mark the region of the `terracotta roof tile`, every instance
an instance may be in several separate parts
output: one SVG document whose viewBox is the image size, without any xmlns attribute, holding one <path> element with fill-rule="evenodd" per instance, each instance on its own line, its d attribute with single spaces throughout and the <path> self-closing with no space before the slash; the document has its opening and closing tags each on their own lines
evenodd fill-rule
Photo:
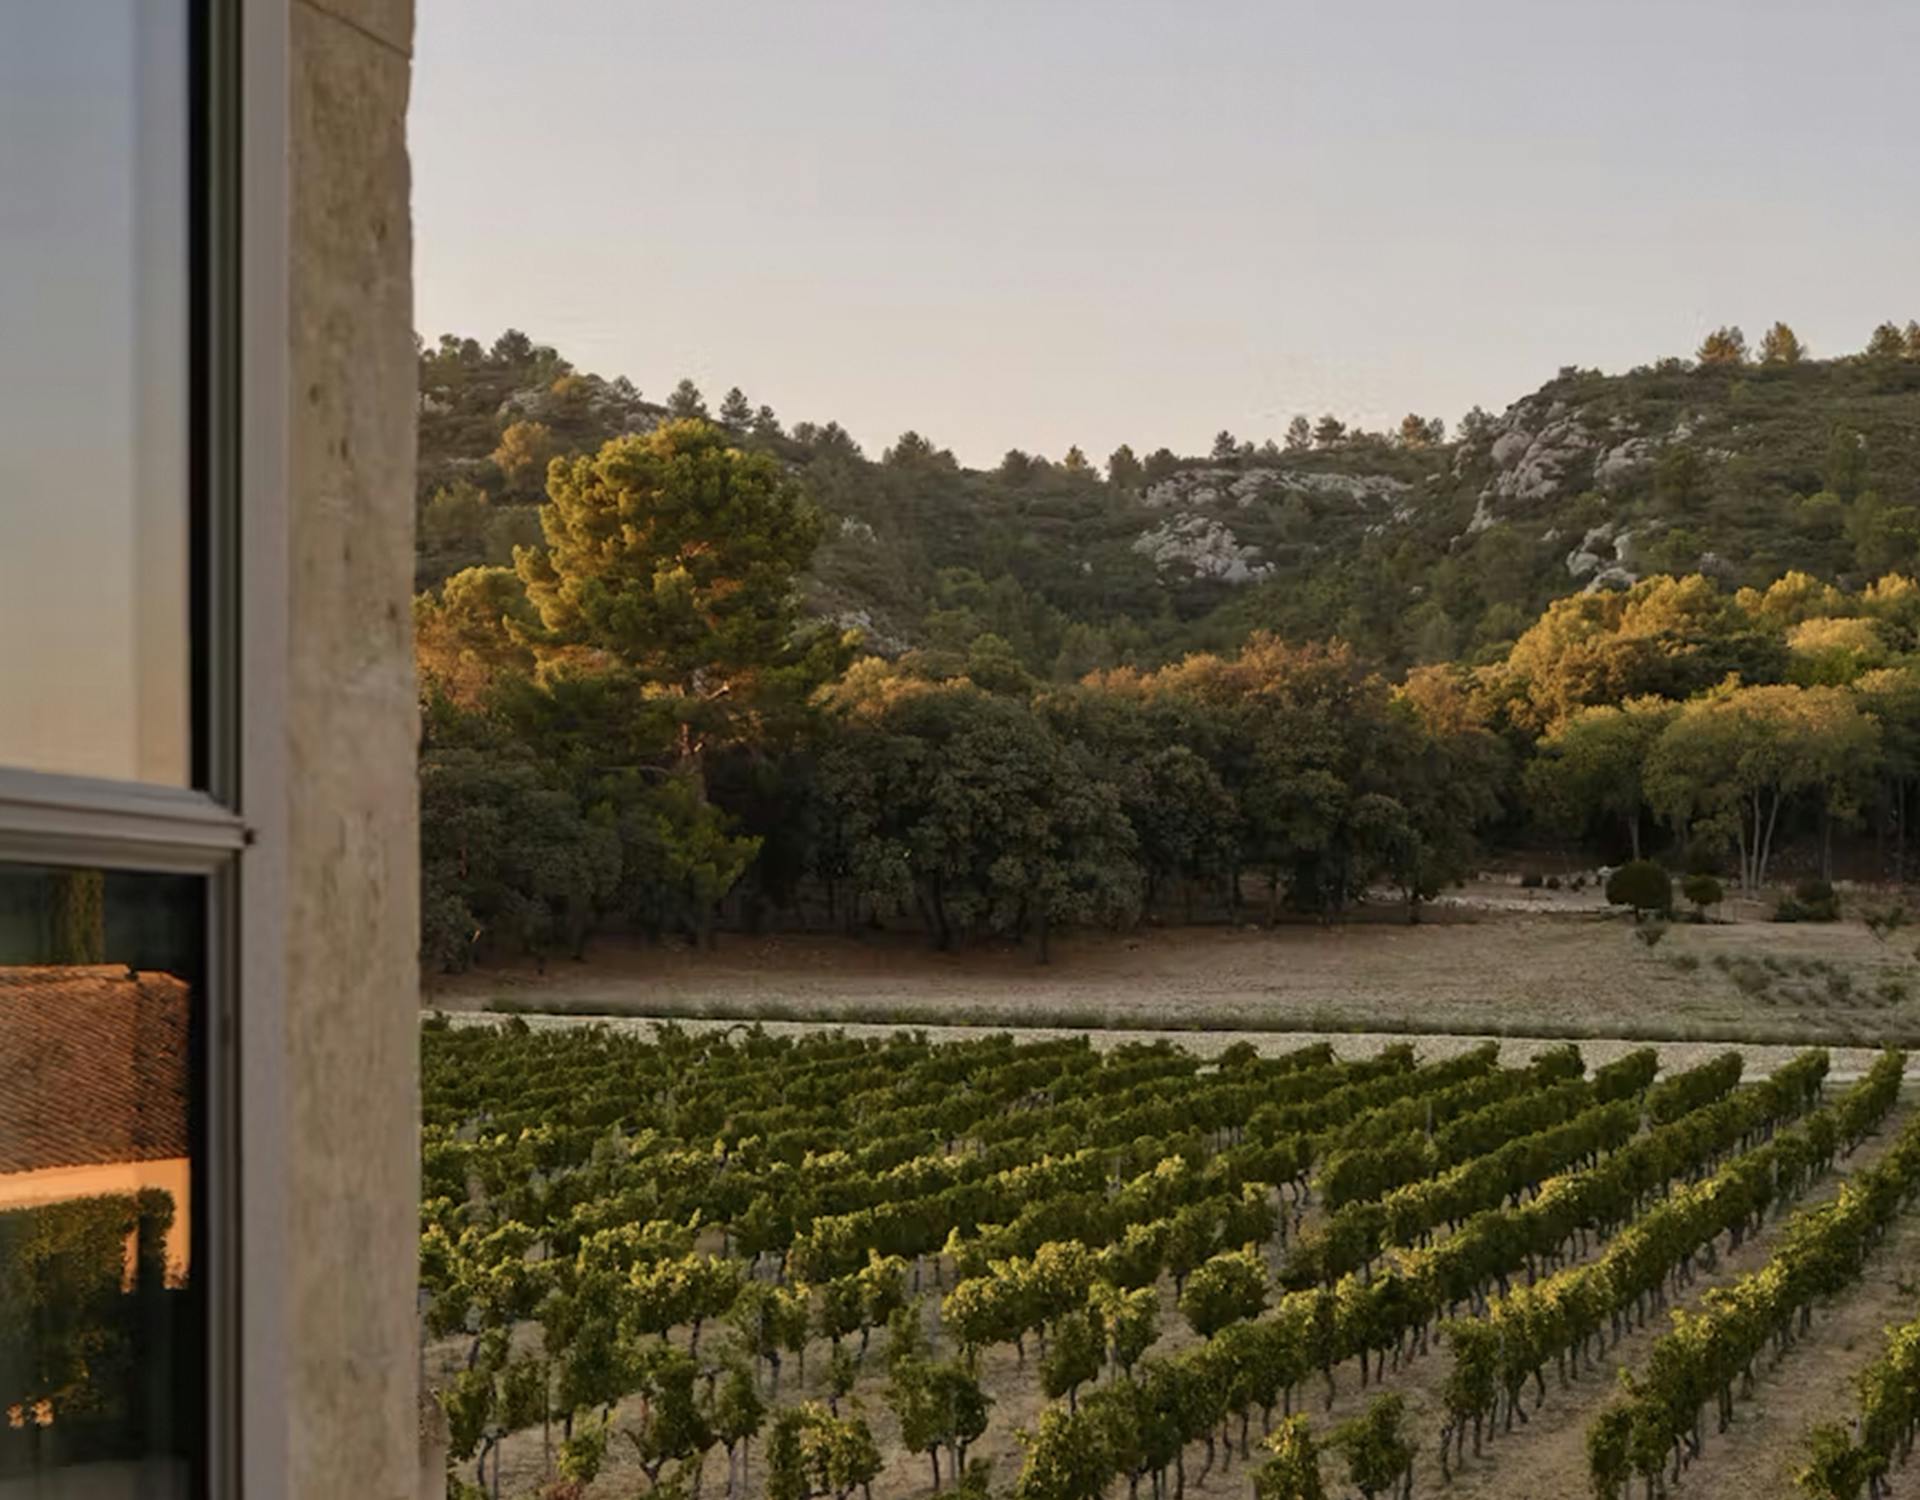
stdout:
<svg viewBox="0 0 1920 1500">
<path fill-rule="evenodd" d="M 189 1155 L 189 992 L 184 982 L 163 973 L 134 974 L 119 965 L 0 967 L 0 1174 L 65 1166 L 165 1159 Z"/>
</svg>

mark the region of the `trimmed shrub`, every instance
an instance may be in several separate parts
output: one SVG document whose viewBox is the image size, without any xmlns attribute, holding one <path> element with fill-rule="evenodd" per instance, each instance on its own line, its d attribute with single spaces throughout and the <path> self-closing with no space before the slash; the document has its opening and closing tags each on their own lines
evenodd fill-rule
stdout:
<svg viewBox="0 0 1920 1500">
<path fill-rule="evenodd" d="M 1649 912 L 1666 912 L 1672 904 L 1672 885 L 1670 877 L 1662 867 L 1652 861 L 1639 860 L 1627 863 L 1614 871 L 1606 882 L 1605 895 L 1609 904 L 1631 908 L 1637 920 Z"/>
<path fill-rule="evenodd" d="M 1694 873 L 1686 876 L 1682 883 L 1682 893 L 1685 899 L 1695 907 L 1697 913 L 1703 916 L 1707 908 L 1718 905 L 1724 898 L 1724 890 L 1720 881 L 1711 874 Z"/>
</svg>

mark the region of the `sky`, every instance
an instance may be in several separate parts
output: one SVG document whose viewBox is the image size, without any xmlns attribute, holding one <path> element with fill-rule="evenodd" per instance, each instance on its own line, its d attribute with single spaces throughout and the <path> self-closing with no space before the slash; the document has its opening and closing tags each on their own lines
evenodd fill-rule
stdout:
<svg viewBox="0 0 1920 1500">
<path fill-rule="evenodd" d="M 655 399 L 688 374 L 714 399 L 735 383 L 791 421 L 837 419 L 873 453 L 909 427 L 983 465 L 1013 446 L 1058 457 L 1075 442 L 1098 461 L 1118 443 L 1203 452 L 1223 426 L 1244 439 L 1278 438 L 1291 416 L 1329 411 L 1369 427 L 1508 404 L 1570 364 L 1616 370 L 1691 350 L 1713 326 L 1788 320 L 1817 355 L 1858 350 L 1877 321 L 1920 316 L 1920 154 L 1914 90 L 1920 7 L 1914 0 L 1454 0 L 1265 0 L 701 0 L 420 0 L 413 107 L 417 323 L 429 338 L 521 328 L 588 371 L 629 377 Z"/>
</svg>

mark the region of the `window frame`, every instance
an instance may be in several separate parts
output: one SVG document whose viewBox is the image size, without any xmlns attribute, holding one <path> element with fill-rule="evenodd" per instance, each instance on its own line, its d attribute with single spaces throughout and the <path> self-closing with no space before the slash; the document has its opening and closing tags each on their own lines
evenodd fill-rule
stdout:
<svg viewBox="0 0 1920 1500">
<path fill-rule="evenodd" d="M 189 404 L 191 788 L 0 768 L 0 860 L 27 864 L 199 875 L 205 882 L 202 1158 L 194 1166 L 205 1239 L 194 1251 L 206 1284 L 205 1470 L 195 1500 L 273 1500 L 287 1491 L 285 1166 L 287 1153 L 284 1005 L 286 588 L 287 584 L 287 80 L 289 0 L 188 0 Z"/>
</svg>

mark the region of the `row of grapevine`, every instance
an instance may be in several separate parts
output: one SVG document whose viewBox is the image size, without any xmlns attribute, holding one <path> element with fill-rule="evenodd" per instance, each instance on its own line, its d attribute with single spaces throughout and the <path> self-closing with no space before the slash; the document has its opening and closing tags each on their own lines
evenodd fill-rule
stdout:
<svg viewBox="0 0 1920 1500">
<path fill-rule="evenodd" d="M 1703 1409 L 1714 1403 L 1718 1430 L 1724 1432 L 1732 1417 L 1736 1384 L 1753 1382 L 1755 1361 L 1770 1348 L 1777 1362 L 1809 1326 L 1815 1301 L 1834 1295 L 1855 1279 L 1896 1218 L 1920 1195 L 1920 1119 L 1901 1132 L 1885 1156 L 1844 1183 L 1834 1200 L 1796 1213 L 1765 1265 L 1727 1287 L 1710 1290 L 1697 1312 L 1676 1311 L 1672 1330 L 1656 1342 L 1643 1372 L 1629 1378 L 1626 1391 L 1596 1419 L 1589 1432 L 1589 1461 L 1596 1494 L 1620 1494 L 1637 1474 L 1657 1494 L 1670 1460 L 1674 1483 L 1704 1450 Z M 1889 1054 L 1862 1085 L 1890 1102 L 1900 1084 L 1899 1056 Z M 1864 1122 L 1864 1112 L 1855 1112 L 1855 1126 Z"/>
<path fill-rule="evenodd" d="M 1799 1486 L 1815 1500 L 1858 1500 L 1864 1490 L 1869 1500 L 1880 1500 L 1892 1490 L 1885 1477 L 1894 1467 L 1910 1461 L 1920 1429 L 1920 1317 L 1890 1331 L 1885 1352 L 1857 1376 L 1859 1412 L 1850 1427 L 1824 1423 L 1809 1435 L 1809 1461 L 1798 1475 Z"/>
<path fill-rule="evenodd" d="M 1819 1163 L 1798 1141 L 1829 1139 L 1828 1156 L 1874 1119 L 1848 1095 L 1817 1112 L 1826 1056 L 1815 1052 L 1744 1088 L 1737 1053 L 1663 1080 L 1649 1048 L 1586 1075 L 1577 1048 L 1553 1048 L 1526 1067 L 1502 1068 L 1492 1044 L 1421 1066 L 1409 1046 L 1346 1062 L 1322 1044 L 1269 1060 L 1243 1044 L 1208 1062 L 1163 1044 L 1096 1052 L 1083 1041 L 770 1038 L 748 1028 L 696 1036 L 666 1027 L 651 1041 L 600 1030 L 541 1032 L 511 1024 L 495 1033 L 431 1028 L 426 1039 L 422 1312 L 462 1474 L 499 1489 L 504 1465 L 582 1486 L 617 1459 L 665 1494 L 686 1490 L 724 1449 L 729 1496 L 855 1494 L 889 1463 L 875 1433 L 943 1484 L 985 1496 L 978 1444 L 1005 1445 L 1014 1424 L 991 1417 L 998 1380 L 1031 1381 L 1050 1403 L 1031 1432 L 1017 1489 L 1031 1500 L 1092 1500 L 1117 1479 L 1178 1490 L 1198 1449 L 1203 1471 L 1252 1463 L 1251 1423 L 1290 1414 L 1309 1383 L 1332 1400 L 1350 1362 L 1363 1388 L 1525 1292 L 1725 1170 L 1727 1154 L 1765 1152 L 1774 1194 L 1789 1194 Z M 1389 1399 L 1331 1435 L 1353 1479 L 1411 1484 L 1404 1411 Z M 1774 1135 L 1813 1109 L 1820 1124 Z"/>
<path fill-rule="evenodd" d="M 1775 1205 L 1795 1196 L 1826 1168 L 1848 1135 L 1884 1117 L 1896 1103 L 1905 1057 L 1890 1052 L 1833 1104 L 1813 1112 L 1798 1126 L 1732 1157 L 1710 1176 L 1675 1191 L 1623 1223 L 1603 1254 L 1493 1299 L 1483 1317 L 1453 1321 L 1445 1331 L 1455 1359 L 1446 1390 L 1449 1431 L 1457 1462 L 1468 1426 L 1472 1427 L 1477 1453 L 1483 1427 L 1504 1409 L 1506 1431 L 1527 1420 L 1520 1393 L 1531 1379 L 1537 1405 L 1546 1398 L 1545 1366 L 1554 1363 L 1562 1386 L 1595 1363 L 1595 1356 L 1637 1324 L 1643 1325 L 1692 1279 L 1697 1262 L 1714 1256 L 1716 1239 L 1724 1233 L 1737 1245 Z"/>
<path fill-rule="evenodd" d="M 1030 1442 L 1017 1493 L 1024 1500 L 1092 1500 L 1113 1478 L 1154 1479 L 1170 1465 L 1179 1466 L 1186 1444 L 1203 1443 L 1211 1469 L 1219 1432 L 1237 1421 L 1239 1453 L 1246 1458 L 1250 1413 L 1257 1409 L 1268 1424 L 1275 1409 L 1291 1411 L 1294 1388 L 1318 1372 L 1333 1399 L 1335 1366 L 1356 1358 L 1365 1384 L 1371 1360 L 1408 1357 L 1424 1348 L 1427 1328 L 1444 1309 L 1476 1295 L 1479 1287 L 1523 1263 L 1527 1251 L 1515 1240 L 1474 1234 L 1477 1216 L 1435 1249 L 1402 1253 L 1385 1273 L 1364 1279 L 1348 1274 L 1333 1286 L 1287 1293 L 1262 1317 L 1228 1323 L 1205 1342 L 1169 1359 L 1146 1361 L 1133 1379 L 1104 1386 L 1073 1406 L 1047 1411 Z M 1743 1100 L 1737 1119 L 1742 1131 L 1765 1129 L 1808 1108 L 1827 1069 L 1826 1055 L 1808 1053 Z M 1703 1131 L 1686 1129 L 1691 1117 L 1682 1117 L 1649 1138 L 1659 1144 L 1636 1163 L 1662 1162 L 1677 1177 L 1725 1146 L 1727 1123 Z M 1580 1201 L 1547 1184 L 1540 1191 L 1562 1203 Z M 1624 1180 L 1635 1194 L 1653 1189 L 1636 1174 Z M 1698 1089 L 1699 1109 L 1710 1110 L 1713 1088 Z M 1707 1064 L 1724 1080 L 1724 1063 Z M 1696 1156 L 1675 1154 L 1684 1143 Z"/>
<path fill-rule="evenodd" d="M 485 1464 L 491 1448 L 498 1486 L 500 1441 L 539 1411 L 563 1421 L 562 1467 L 583 1472 L 614 1403 L 630 1391 L 645 1394 L 650 1434 L 676 1406 L 662 1374 L 678 1369 L 663 1351 L 667 1331 L 725 1317 L 743 1346 L 777 1378 L 783 1354 L 803 1358 L 809 1336 L 865 1335 L 905 1301 L 903 1262 L 866 1246 L 862 1266 L 814 1283 L 761 1284 L 752 1267 L 766 1248 L 793 1249 L 793 1224 L 831 1192 L 869 1192 L 843 1152 L 770 1160 L 755 1135 L 726 1130 L 716 1151 L 650 1126 L 632 1133 L 601 1109 L 491 1135 L 457 1117 L 441 1093 L 429 1187 L 445 1188 L 429 1200 L 422 1259 L 429 1331 L 472 1336 L 465 1367 L 446 1396 L 458 1451 Z M 951 1142 L 873 1173 L 892 1189 L 930 1186 L 950 1161 L 960 1168 L 936 1193 L 978 1187 L 978 1159 L 992 1155 L 998 1185 L 1038 1206 L 1106 1192 L 1109 1172 L 1144 1149 L 1156 1194 L 1227 1199 L 1222 1232 L 1266 1238 L 1274 1221 L 1264 1188 L 1240 1178 L 1247 1161 L 1204 1182 L 1190 1167 L 1227 1151 L 1273 1155 L 1273 1146 L 1230 1147 L 1257 1108 L 1273 1123 L 1351 1122 L 1377 1101 L 1449 1088 L 1493 1069 L 1491 1047 L 1421 1070 L 1404 1047 L 1362 1064 L 1334 1064 L 1322 1047 L 1295 1059 L 1228 1058 L 1204 1080 L 1192 1063 L 1143 1048 L 1092 1068 L 1075 1067 L 1071 1050 L 1043 1059 L 992 1057 L 982 1076 L 957 1080 L 999 1098 L 995 1119 L 1097 1108 L 1107 1120 L 1173 1101 L 1186 1119 L 1208 1117 L 1211 1094 L 1237 1096 L 1206 1141 L 1190 1129 L 1174 1139 L 1055 1157 L 1022 1149 L 1020 1132 L 998 1132 L 1011 1148 Z M 840 1123 L 898 1120 L 917 1081 L 893 1066 L 872 1077 L 856 1054 L 805 1060 L 803 1093 L 829 1073 L 843 1088 L 870 1077 L 880 1110 L 840 1100 Z M 736 1215 L 720 1220 L 737 1248 L 758 1232 L 764 1243 L 743 1260 L 694 1248 L 706 1206 Z M 792 1206 L 795 1179 L 808 1175 L 807 1207 L 754 1220 L 770 1195 L 737 1191 L 750 1173 L 784 1188 Z M 777 1089 L 750 1090 L 757 1120 L 800 1129 Z M 659 1069 L 638 1080 L 625 1072 L 643 1110 L 680 1085 Z M 685 1221 L 639 1214 L 676 1185 L 695 1201 Z M 529 1319 L 540 1326 L 540 1355 L 515 1354 L 500 1334 Z M 714 1428 L 682 1413 L 662 1430 L 695 1435 Z M 549 1098 L 563 1069 L 553 1069 L 538 1087 Z M 645 1197 L 628 1191 L 642 1173 L 649 1182 Z M 910 1076 L 933 1059 L 906 1057 Z M 649 1451 L 673 1448 L 654 1433 Z M 1064 1078 L 1066 1103 L 1050 1092 Z M 1021 1073 L 1016 1094 L 1001 1082 Z M 736 1388 L 731 1376 L 708 1390 Z"/>
</svg>

